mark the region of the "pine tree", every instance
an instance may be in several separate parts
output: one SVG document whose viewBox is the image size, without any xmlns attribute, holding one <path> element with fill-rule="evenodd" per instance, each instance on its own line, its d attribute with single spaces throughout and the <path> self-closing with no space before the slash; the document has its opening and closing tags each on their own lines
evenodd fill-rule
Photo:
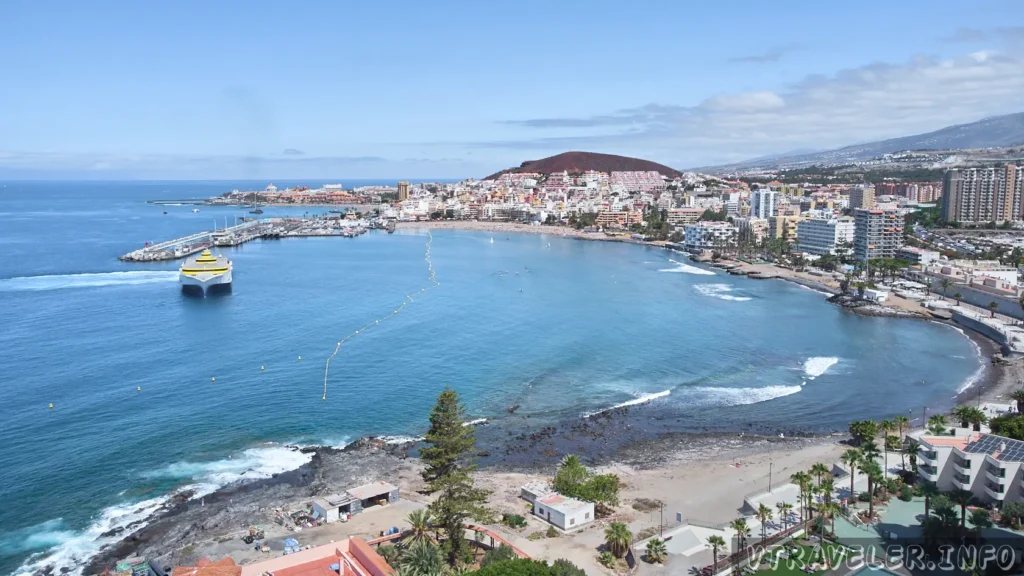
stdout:
<svg viewBox="0 0 1024 576">
<path fill-rule="evenodd" d="M 446 547 L 449 553 L 449 563 L 453 565 L 470 550 L 464 538 L 464 522 L 469 518 L 488 522 L 491 513 L 484 506 L 489 492 L 475 488 L 471 473 L 475 470 L 473 459 L 475 452 L 475 434 L 472 426 L 465 426 L 465 409 L 456 392 L 447 387 L 439 396 L 430 416 L 430 428 L 425 437 L 426 447 L 420 451 L 420 457 L 425 466 L 422 476 L 427 485 L 427 494 L 437 494 L 436 500 L 429 505 L 430 512 L 447 537 Z"/>
</svg>

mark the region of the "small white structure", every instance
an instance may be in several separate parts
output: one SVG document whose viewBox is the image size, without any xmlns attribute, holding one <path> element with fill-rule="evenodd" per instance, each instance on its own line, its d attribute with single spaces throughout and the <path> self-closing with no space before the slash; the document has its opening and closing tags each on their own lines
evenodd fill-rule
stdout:
<svg viewBox="0 0 1024 576">
<path fill-rule="evenodd" d="M 593 522 L 595 518 L 594 504 L 563 496 L 552 490 L 549 484 L 542 482 L 531 482 L 521 488 L 521 497 L 533 505 L 532 511 L 534 515 L 565 531 L 571 531 Z"/>
<path fill-rule="evenodd" d="M 864 291 L 864 298 L 867 300 L 878 303 L 885 302 L 889 296 L 889 292 L 885 290 L 866 288 Z"/>
</svg>

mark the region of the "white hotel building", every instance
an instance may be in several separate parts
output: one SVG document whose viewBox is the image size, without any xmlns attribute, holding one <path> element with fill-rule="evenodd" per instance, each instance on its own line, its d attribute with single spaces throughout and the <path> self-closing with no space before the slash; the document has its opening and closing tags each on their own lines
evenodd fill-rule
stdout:
<svg viewBox="0 0 1024 576">
<path fill-rule="evenodd" d="M 702 221 L 694 224 L 689 224 L 684 227 L 685 238 L 684 247 L 687 251 L 696 252 L 710 251 L 736 245 L 738 237 L 738 228 L 726 222 L 716 222 Z"/>
<path fill-rule="evenodd" d="M 973 432 L 966 436 L 923 436 L 919 439 L 921 447 L 918 453 L 919 464 L 918 471 L 923 479 L 934 483 L 940 491 L 949 491 L 957 489 L 967 490 L 983 501 L 999 504 L 1005 501 L 1018 501 L 1024 499 L 1024 477 L 1021 472 L 1024 461 L 1024 442 L 991 434 Z"/>
<path fill-rule="evenodd" d="M 854 238 L 854 232 L 855 224 L 853 218 L 841 218 L 823 219 L 815 218 L 798 222 L 797 231 L 798 244 L 795 251 L 818 255 L 835 254 L 837 243 L 848 242 L 852 245 Z"/>
</svg>

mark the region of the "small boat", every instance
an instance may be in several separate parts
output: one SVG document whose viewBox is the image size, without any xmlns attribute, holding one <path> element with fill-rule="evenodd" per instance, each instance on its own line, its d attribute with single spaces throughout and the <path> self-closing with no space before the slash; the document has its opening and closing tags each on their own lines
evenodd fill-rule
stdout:
<svg viewBox="0 0 1024 576">
<path fill-rule="evenodd" d="M 343 214 L 344 212 L 340 210 L 333 210 L 333 209 L 328 211 L 329 213 L 338 214 Z"/>
<path fill-rule="evenodd" d="M 494 243 L 493 237 L 491 237 L 489 243 L 492 244 Z"/>
<path fill-rule="evenodd" d="M 195 208 L 191 211 L 194 213 L 198 213 L 201 211 L 197 208 Z"/>
<path fill-rule="evenodd" d="M 251 210 L 248 212 L 251 214 L 262 214 L 263 212 L 263 210 L 259 208 L 255 208 L 257 209 Z"/>
<path fill-rule="evenodd" d="M 168 213 L 165 209 L 163 212 L 164 215 L 168 214 Z"/>
</svg>

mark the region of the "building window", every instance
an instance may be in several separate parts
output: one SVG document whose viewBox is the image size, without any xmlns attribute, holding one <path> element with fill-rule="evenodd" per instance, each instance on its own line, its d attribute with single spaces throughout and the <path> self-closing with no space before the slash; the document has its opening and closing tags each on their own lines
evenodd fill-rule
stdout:
<svg viewBox="0 0 1024 576">
<path fill-rule="evenodd" d="M 543 516 L 544 512 L 543 508 L 538 508 L 538 514 Z"/>
</svg>

